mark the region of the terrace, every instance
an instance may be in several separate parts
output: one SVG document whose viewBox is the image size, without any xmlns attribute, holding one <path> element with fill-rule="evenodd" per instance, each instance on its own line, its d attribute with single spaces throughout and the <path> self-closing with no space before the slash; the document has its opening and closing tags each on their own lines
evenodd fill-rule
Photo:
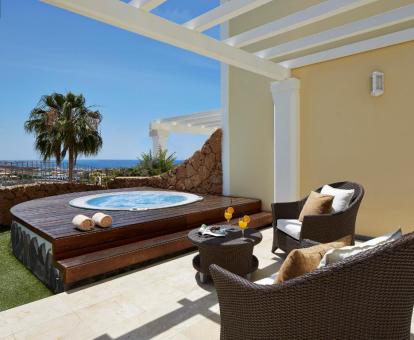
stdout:
<svg viewBox="0 0 414 340">
<path fill-rule="evenodd" d="M 13 252 L 33 273 L 58 294 L 0 313 L 0 338 L 149 339 L 221 339 L 292 338 L 297 337 L 330 338 L 339 334 L 345 338 L 414 338 L 413 295 L 412 285 L 414 255 L 412 219 L 413 192 L 411 146 L 414 141 L 410 127 L 414 121 L 407 111 L 411 107 L 408 78 L 414 75 L 411 62 L 414 51 L 414 2 L 409 0 L 324 0 L 287 2 L 274 0 L 223 0 L 217 7 L 181 25 L 161 18 L 151 12 L 167 0 L 42 0 L 62 9 L 217 60 L 222 64 L 223 107 L 216 110 L 157 120 L 149 126 L 154 151 L 164 147 L 170 133 L 192 133 L 212 135 L 203 148 L 177 168 L 159 176 L 131 179 L 117 178 L 108 191 L 174 190 L 199 194 L 204 200 L 183 206 L 144 211 L 113 211 L 114 224 L 109 228 L 83 232 L 75 230 L 70 222 L 74 215 L 91 211 L 70 206 L 69 201 L 97 188 L 67 189 L 70 193 L 50 198 L 47 193 L 11 208 Z M 369 249 L 329 265 L 316 268 L 284 282 L 274 282 L 278 272 L 296 250 L 341 240 L 351 235 L 350 242 Z M 257 228 L 263 234 L 253 242 L 239 232 L 227 231 L 224 241 L 214 238 L 195 242 L 188 233 L 204 224 L 224 224 L 223 212 L 230 205 L 236 210 L 232 223 L 243 227 L 243 214 L 251 215 L 250 231 Z M 311 190 L 324 193 L 321 185 L 328 183 L 339 196 L 350 190 L 349 200 L 342 210 L 333 209 L 335 194 L 325 194 L 331 197 L 329 211 L 302 215 Z M 213 39 L 202 32 L 221 24 L 221 39 Z M 208 258 L 214 282 L 202 270 Z M 384 73 L 390 74 L 390 87 L 384 87 Z M 367 240 L 381 242 L 374 246 L 360 245 Z M 243 273 L 241 268 L 248 260 L 253 263 Z M 326 313 L 335 320 L 326 326 Z M 401 225 L 404 237 L 394 230 Z M 343 181 L 346 177 L 362 184 Z M 33 260 L 32 254 L 40 254 L 38 261 Z M 195 257 L 195 243 L 201 255 Z M 378 241 L 378 236 L 385 235 L 386 241 Z M 227 267 L 230 273 L 213 265 Z"/>
<path fill-rule="evenodd" d="M 220 332 L 220 316 L 217 296 L 212 283 L 200 284 L 192 266 L 193 252 L 170 259 L 108 279 L 9 310 L 0 314 L 0 334 L 6 339 L 141 339 L 218 339 Z M 271 229 L 262 230 L 264 240 L 253 251 L 259 260 L 260 266 L 251 279 L 259 280 L 277 272 L 284 258 L 283 252 L 279 252 L 275 255 L 270 254 L 272 235 Z M 414 334 L 414 316 L 411 325 L 411 333 Z"/>
<path fill-rule="evenodd" d="M 63 293 L 1 313 L 0 333 L 5 336 L 13 333 L 16 339 L 24 338 L 29 339 L 56 339 L 94 339 L 197 339 L 202 333 L 204 338 L 213 339 L 219 338 L 219 314 L 217 297 L 212 284 L 200 284 L 196 279 L 192 264 L 193 252 L 171 259 L 162 261 L 150 266 L 135 270 L 101 282 Z M 255 250 L 255 255 L 260 259 L 261 267 L 255 274 L 254 278 L 262 278 L 278 269 L 281 259 L 277 256 L 268 256 L 271 245 L 271 229 L 264 231 L 264 240 Z"/>
</svg>

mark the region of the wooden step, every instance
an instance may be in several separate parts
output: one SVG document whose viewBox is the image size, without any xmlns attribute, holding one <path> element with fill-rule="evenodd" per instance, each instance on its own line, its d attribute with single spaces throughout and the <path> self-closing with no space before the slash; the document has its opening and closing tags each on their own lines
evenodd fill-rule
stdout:
<svg viewBox="0 0 414 340">
<path fill-rule="evenodd" d="M 187 239 L 187 235 L 190 229 L 156 237 L 106 249 L 92 252 L 85 254 L 57 261 L 57 267 L 62 272 L 65 286 L 67 286 L 79 281 L 99 275 L 107 273 L 136 264 L 194 247 L 191 242 Z M 250 227 L 255 228 L 265 227 L 272 223 L 272 214 L 264 211 L 259 213 L 250 215 L 251 219 Z M 230 223 L 237 224 L 237 219 L 233 219 Z"/>
</svg>

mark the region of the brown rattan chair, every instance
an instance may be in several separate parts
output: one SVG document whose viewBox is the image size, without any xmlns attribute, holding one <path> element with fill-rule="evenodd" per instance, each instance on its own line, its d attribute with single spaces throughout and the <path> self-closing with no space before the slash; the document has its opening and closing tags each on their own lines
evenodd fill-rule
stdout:
<svg viewBox="0 0 414 340">
<path fill-rule="evenodd" d="M 272 252 L 279 248 L 286 252 L 290 252 L 292 250 L 300 247 L 303 239 L 308 239 L 323 243 L 331 242 L 348 235 L 352 235 L 352 243 L 354 242 L 355 228 L 355 224 L 358 211 L 361 202 L 364 195 L 364 188 L 359 184 L 351 182 L 338 182 L 329 185 L 335 188 L 346 189 L 354 189 L 355 193 L 349 206 L 345 211 L 330 214 L 320 215 L 309 215 L 304 217 L 301 228 L 299 237 L 295 238 L 277 228 L 277 219 L 297 219 L 307 199 L 307 197 L 299 201 L 283 203 L 272 203 L 273 225 L 274 235 L 273 239 Z M 315 191 L 320 192 L 322 188 L 320 188 Z"/>
<path fill-rule="evenodd" d="M 280 284 L 268 285 L 258 285 L 229 272 L 214 264 L 210 268 L 219 299 L 221 323 L 221 340 L 280 339 L 387 339 L 410 339 L 410 327 L 414 301 L 414 232 L 398 240 L 348 258 L 342 261 Z"/>
</svg>

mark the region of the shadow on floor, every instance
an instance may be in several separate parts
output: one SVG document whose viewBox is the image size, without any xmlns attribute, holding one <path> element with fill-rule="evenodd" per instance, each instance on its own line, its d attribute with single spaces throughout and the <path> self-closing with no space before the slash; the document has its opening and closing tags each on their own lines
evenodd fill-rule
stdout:
<svg viewBox="0 0 414 340">
<path fill-rule="evenodd" d="M 199 299 L 192 301 L 186 298 L 177 302 L 182 305 L 181 307 L 154 320 L 145 324 L 122 336 L 117 338 L 117 340 L 138 339 L 143 340 L 150 339 L 161 334 L 171 328 L 176 326 L 197 315 L 201 315 L 206 318 L 220 325 L 220 315 L 212 311 L 209 309 L 218 303 L 217 297 L 212 280 L 211 279 L 206 283 L 201 283 L 198 274 L 196 274 L 195 278 L 200 288 L 210 292 L 209 294 Z M 256 271 L 254 276 L 254 280 L 261 279 L 277 272 L 281 264 L 281 257 L 279 257 L 276 262 L 268 266 L 262 268 Z M 100 340 L 114 340 L 107 333 L 96 339 Z"/>
<path fill-rule="evenodd" d="M 139 327 L 128 333 L 120 337 L 116 338 L 117 340 L 138 339 L 142 340 L 151 339 L 175 326 L 176 326 L 197 315 L 201 315 L 210 320 L 220 325 L 220 317 L 217 313 L 213 312 L 209 309 L 217 303 L 217 294 L 214 292 L 194 301 L 185 298 L 177 302 L 182 305 L 181 307 Z M 107 334 L 95 338 L 99 340 L 112 340 L 114 339 Z"/>
</svg>

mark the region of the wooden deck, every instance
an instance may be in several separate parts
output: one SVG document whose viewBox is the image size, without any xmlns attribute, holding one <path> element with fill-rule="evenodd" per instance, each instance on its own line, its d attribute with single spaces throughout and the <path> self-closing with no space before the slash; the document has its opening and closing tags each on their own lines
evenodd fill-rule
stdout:
<svg viewBox="0 0 414 340">
<path fill-rule="evenodd" d="M 17 205 L 10 210 L 15 221 L 23 225 L 52 244 L 53 256 L 57 266 L 63 273 L 65 283 L 75 282 L 81 279 L 116 269 L 128 265 L 191 247 L 190 243 L 186 239 L 186 234 L 191 228 L 199 227 L 202 223 L 211 224 L 223 221 L 223 212 L 226 207 L 233 206 L 235 210 L 235 217 L 247 214 L 251 215 L 258 214 L 257 221 L 258 226 L 269 225 L 270 215 L 261 213 L 261 201 L 256 199 L 205 195 L 202 201 L 182 206 L 152 210 L 140 211 L 109 211 L 113 218 L 113 226 L 107 229 L 96 228 L 89 232 L 82 232 L 75 229 L 71 222 L 72 218 L 77 214 L 93 215 L 96 211 L 72 207 L 67 203 L 72 199 L 105 191 L 75 193 L 55 196 L 34 200 Z M 142 190 L 155 190 L 151 188 L 131 188 L 127 189 L 108 190 L 106 192 Z"/>
</svg>

